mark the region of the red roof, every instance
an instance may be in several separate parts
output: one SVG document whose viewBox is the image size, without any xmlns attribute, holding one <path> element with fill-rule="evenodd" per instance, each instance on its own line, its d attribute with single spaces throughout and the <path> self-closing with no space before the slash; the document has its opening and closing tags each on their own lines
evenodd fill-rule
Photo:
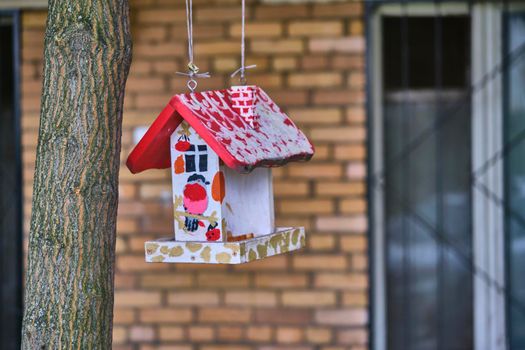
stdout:
<svg viewBox="0 0 525 350">
<path fill-rule="evenodd" d="M 243 104 L 244 100 L 239 102 L 233 89 L 201 92 L 175 95 L 169 102 L 128 157 L 127 165 L 131 172 L 135 173 L 154 168 L 161 169 L 170 167 L 170 136 L 184 119 L 189 123 L 209 146 L 214 150 L 227 166 L 242 172 L 248 172 L 257 167 L 269 167 L 283 165 L 291 161 L 309 160 L 313 156 L 314 148 L 307 138 L 268 96 L 260 87 L 252 87 L 255 98 L 253 109 L 255 117 L 247 118 L 246 115 L 241 116 L 243 109 L 239 109 L 239 103 Z"/>
</svg>

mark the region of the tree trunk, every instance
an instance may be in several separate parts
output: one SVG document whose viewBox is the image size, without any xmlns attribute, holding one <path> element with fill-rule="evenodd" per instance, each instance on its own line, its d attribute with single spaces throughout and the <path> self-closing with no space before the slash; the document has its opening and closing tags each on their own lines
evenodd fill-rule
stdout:
<svg viewBox="0 0 525 350">
<path fill-rule="evenodd" d="M 22 349 L 111 349 L 113 304 L 114 257 L 121 137 L 122 113 L 125 84 L 131 60 L 131 45 L 128 0 L 50 0 L 45 40 L 44 75 L 41 109 L 41 116 L 33 194 L 33 204 L 30 232 L 22 341 Z"/>
</svg>

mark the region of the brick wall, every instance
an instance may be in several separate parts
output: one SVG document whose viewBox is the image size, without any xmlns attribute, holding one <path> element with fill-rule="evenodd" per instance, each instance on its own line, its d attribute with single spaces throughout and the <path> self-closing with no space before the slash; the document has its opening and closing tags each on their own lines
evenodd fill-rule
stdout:
<svg viewBox="0 0 525 350">
<path fill-rule="evenodd" d="M 270 5 L 249 1 L 248 64 L 257 64 L 257 69 L 249 72 L 249 82 L 262 86 L 289 114 L 308 135 L 316 146 L 316 154 L 312 161 L 274 170 L 277 221 L 279 225 L 301 225 L 307 228 L 307 248 L 299 253 L 280 256 L 241 266 L 144 264 L 143 241 L 172 234 L 170 184 L 169 171 L 150 171 L 134 176 L 123 166 L 120 175 L 120 201 L 118 222 L 114 349 L 285 350 L 360 350 L 367 347 L 367 281 L 365 176 L 364 51 L 362 5 L 358 3 Z M 132 148 L 132 132 L 135 127 L 149 125 L 173 93 L 185 92 L 185 79 L 174 75 L 175 70 L 184 70 L 186 60 L 184 2 L 172 0 L 132 0 L 132 24 L 134 47 L 134 58 L 128 82 L 125 104 L 122 161 Z M 212 71 L 213 78 L 199 81 L 199 89 L 223 88 L 230 84 L 229 74 L 239 66 L 239 1 L 221 0 L 195 0 L 195 46 L 197 63 L 203 71 Z M 28 228 L 38 122 L 45 12 L 24 12 L 23 17 L 23 62 L 22 66 L 23 126 L 26 232 Z"/>
</svg>

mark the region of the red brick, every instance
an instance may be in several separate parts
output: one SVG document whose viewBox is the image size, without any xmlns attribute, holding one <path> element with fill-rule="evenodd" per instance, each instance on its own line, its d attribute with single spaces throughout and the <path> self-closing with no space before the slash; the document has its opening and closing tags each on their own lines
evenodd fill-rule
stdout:
<svg viewBox="0 0 525 350">
<path fill-rule="evenodd" d="M 299 109 L 291 108 L 288 112 L 291 118 L 298 124 L 310 124 L 314 125 L 319 124 L 337 124 L 342 121 L 342 113 L 340 109 L 336 108 L 307 108 Z"/>
<path fill-rule="evenodd" d="M 169 289 L 185 287 L 189 287 L 194 285 L 194 277 L 189 274 L 185 274 L 177 273 L 178 274 L 169 273 L 161 274 L 151 273 L 140 276 L 140 284 L 142 288 L 161 289 L 165 288 Z"/>
<path fill-rule="evenodd" d="M 295 269 L 302 270 L 345 270 L 347 267 L 347 260 L 344 256 L 340 255 L 327 254 L 323 255 L 318 254 L 316 255 L 297 255 L 293 256 L 293 265 Z"/>
<path fill-rule="evenodd" d="M 360 182 L 326 182 L 318 182 L 315 187 L 315 192 L 317 196 L 321 196 L 323 197 L 328 196 L 332 197 L 357 196 L 364 196 L 366 189 L 364 183 Z"/>
<path fill-rule="evenodd" d="M 282 297 L 282 301 L 283 305 L 291 307 L 304 307 L 327 306 L 331 306 L 335 305 L 336 301 L 336 297 L 335 293 L 323 291 L 324 292 L 316 291 L 292 291 L 288 292 L 283 292 Z"/>
<path fill-rule="evenodd" d="M 322 4 L 315 5 L 313 11 L 316 16 L 323 17 L 351 17 L 349 16 L 357 17 L 362 15 L 364 6 L 362 2 L 354 1 L 349 1 L 344 3 Z"/>
<path fill-rule="evenodd" d="M 344 216 L 334 217 L 318 217 L 317 219 L 316 226 L 318 230 L 322 231 L 339 232 L 343 233 L 354 232 L 358 232 L 362 233 L 367 231 L 367 218 L 363 215 L 354 215 L 356 216 L 342 217 Z"/>
<path fill-rule="evenodd" d="M 250 326 L 247 330 L 247 336 L 246 334 L 247 339 L 253 342 L 269 342 L 272 338 L 272 333 L 273 335 L 272 329 L 268 326 Z"/>
<path fill-rule="evenodd" d="M 304 5 L 281 5 L 277 6 L 263 6 L 257 7 L 255 12 L 256 18 L 265 19 L 281 19 L 292 18 L 294 19 L 299 18 L 303 18 L 308 16 L 308 8 Z"/>
<path fill-rule="evenodd" d="M 317 20 L 313 21 L 294 21 L 290 23 L 288 30 L 291 36 L 340 36 L 343 32 L 343 23 L 340 21 L 322 21 Z"/>
<path fill-rule="evenodd" d="M 206 23 L 211 22 L 220 22 L 225 21 L 240 20 L 241 14 L 239 7 L 232 7 L 222 6 L 220 7 L 213 7 L 207 8 L 197 9 L 196 13 L 196 17 L 197 21 Z M 249 18 L 251 12 L 251 8 L 247 7 L 246 14 Z"/>
<path fill-rule="evenodd" d="M 319 127 L 312 130 L 310 134 L 310 138 L 314 141 L 318 141 L 345 142 L 364 142 L 366 137 L 366 130 L 362 127 L 353 127 Z"/>
<path fill-rule="evenodd" d="M 185 21 L 185 9 L 150 9 L 146 10 L 140 10 L 135 13 L 136 19 L 139 23 L 152 24 L 170 24 L 179 21 Z"/>
<path fill-rule="evenodd" d="M 115 308 L 114 313 L 114 317 L 113 321 L 115 325 L 127 325 L 132 324 L 137 321 L 136 320 L 135 315 L 135 311 L 131 309 L 125 308 Z"/>
<path fill-rule="evenodd" d="M 361 309 L 338 309 L 336 310 L 320 310 L 316 311 L 315 317 L 316 321 L 320 324 L 328 325 L 347 326 L 361 326 L 365 325 L 368 319 L 366 311 Z"/>
<path fill-rule="evenodd" d="M 349 274 L 329 273 L 322 273 L 315 276 L 315 280 L 314 284 L 317 288 L 330 289 L 342 289 L 363 290 L 368 287 L 368 278 L 366 274 L 354 273 Z"/>
<path fill-rule="evenodd" d="M 139 318 L 141 322 L 148 323 L 188 323 L 192 321 L 193 315 L 191 309 L 187 308 L 170 308 L 165 307 L 161 308 L 152 308 L 144 309 L 140 310 L 139 314 Z"/>
<path fill-rule="evenodd" d="M 194 342 L 212 341 L 215 337 L 215 332 L 213 328 L 212 327 L 202 326 L 192 326 L 188 327 L 188 339 Z"/>
<path fill-rule="evenodd" d="M 306 274 L 274 274 L 276 273 L 266 274 L 258 273 L 255 277 L 255 286 L 263 288 L 292 288 L 305 287 L 308 280 Z"/>
<path fill-rule="evenodd" d="M 307 215 L 316 214 L 323 214 L 330 213 L 334 212 L 334 203 L 329 200 L 283 200 L 279 202 L 279 212 L 285 214 Z"/>
<path fill-rule="evenodd" d="M 154 340 L 155 336 L 155 332 L 153 327 L 147 326 L 134 326 L 130 328 L 130 332 L 129 335 L 131 340 L 136 341 L 142 342 L 143 341 L 150 341 Z"/>
<path fill-rule="evenodd" d="M 354 37 L 338 38 L 335 39 L 331 38 L 317 38 L 309 40 L 309 48 L 311 52 L 331 52 L 358 53 L 363 53 L 365 49 L 365 43 L 364 39 L 360 36 L 352 36 Z"/>
<path fill-rule="evenodd" d="M 185 338 L 185 330 L 183 327 L 179 326 L 160 326 L 159 329 L 159 336 L 160 340 L 165 341 L 177 341 L 184 340 Z"/>
<path fill-rule="evenodd" d="M 137 306 L 148 307 L 160 305 L 161 301 L 161 296 L 159 292 L 150 291 L 129 291 L 121 290 L 115 292 L 115 307 L 122 307 Z"/>
<path fill-rule="evenodd" d="M 169 293 L 168 298 L 168 304 L 173 305 L 178 305 L 182 306 L 187 305 L 217 305 L 219 302 L 219 297 L 218 293 L 214 292 L 200 291 L 191 291 L 189 292 L 173 292 Z"/>
<path fill-rule="evenodd" d="M 335 246 L 336 241 L 334 237 L 330 235 L 325 234 L 321 235 L 312 235 L 309 231 L 309 234 L 307 238 L 307 244 L 310 250 L 315 251 L 328 251 L 332 250 Z"/>
<path fill-rule="evenodd" d="M 233 326 L 221 326 L 223 327 L 219 327 L 218 332 L 217 338 L 220 340 L 229 341 L 239 341 L 243 339 L 244 331 L 245 330 L 241 327 Z"/>
<path fill-rule="evenodd" d="M 341 85 L 342 81 L 342 77 L 340 73 L 334 72 L 324 72 L 322 73 L 295 73 L 290 75 L 288 82 L 290 86 L 295 87 L 303 87 L 307 88 L 318 87 L 335 87 Z"/>
<path fill-rule="evenodd" d="M 212 287 L 216 288 L 221 287 L 226 287 L 230 288 L 239 287 L 247 287 L 249 283 L 249 276 L 245 274 L 240 274 L 238 273 L 234 274 L 202 273 L 197 276 L 197 282 L 199 286 L 204 287 Z"/>
<path fill-rule="evenodd" d="M 337 333 L 337 340 L 339 344 L 356 345 L 356 344 L 365 345 L 367 342 L 368 338 L 366 330 L 362 329 L 350 329 L 346 330 L 342 330 Z"/>
<path fill-rule="evenodd" d="M 276 306 L 277 302 L 277 298 L 276 294 L 272 292 L 260 291 L 233 291 L 231 292 L 226 292 L 225 301 L 227 305 L 250 306 Z"/>
<path fill-rule="evenodd" d="M 249 309 L 245 309 L 228 307 L 229 308 L 210 308 L 200 309 L 198 312 L 198 318 L 200 322 L 216 322 L 239 323 L 248 323 L 251 318 L 251 312 Z"/>
<path fill-rule="evenodd" d="M 282 25 L 278 22 L 253 22 L 251 23 L 247 23 L 246 26 L 245 34 L 247 38 L 254 37 L 278 37 L 282 35 L 283 30 Z M 237 23 L 231 26 L 229 32 L 232 37 L 241 37 L 241 24 Z"/>
<path fill-rule="evenodd" d="M 342 168 L 337 164 L 297 164 L 289 167 L 289 172 L 291 176 L 301 178 L 311 178 L 315 179 L 324 178 L 337 178 L 341 177 L 342 173 Z"/>
<path fill-rule="evenodd" d="M 254 39 L 250 47 L 253 53 L 270 54 L 281 54 L 285 53 L 289 54 L 294 53 L 299 53 L 303 52 L 304 48 L 304 41 L 297 39 L 286 39 L 272 40 Z"/>
<path fill-rule="evenodd" d="M 323 344 L 330 343 L 332 339 L 333 335 L 331 329 L 327 328 L 308 328 L 306 331 L 306 339 L 310 342 L 314 344 Z"/>
<path fill-rule="evenodd" d="M 310 310 L 285 309 L 279 308 L 281 309 L 259 309 L 255 311 L 255 321 L 263 323 L 286 324 L 309 324 L 312 319 L 312 315 Z"/>
<path fill-rule="evenodd" d="M 301 342 L 303 340 L 304 336 L 304 332 L 301 328 L 291 327 L 279 327 L 278 329 L 277 327 L 276 338 L 278 343 L 290 344 L 297 343 Z"/>
</svg>

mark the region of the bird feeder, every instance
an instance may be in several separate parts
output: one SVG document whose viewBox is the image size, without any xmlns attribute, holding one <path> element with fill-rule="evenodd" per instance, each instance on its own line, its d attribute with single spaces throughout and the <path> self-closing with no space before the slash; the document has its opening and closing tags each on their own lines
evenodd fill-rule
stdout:
<svg viewBox="0 0 525 350">
<path fill-rule="evenodd" d="M 271 167 L 281 166 L 291 161 L 307 161 L 313 156 L 314 148 L 302 132 L 281 110 L 261 88 L 254 86 L 235 86 L 228 89 L 175 95 L 160 114 L 128 157 L 127 166 L 133 174 L 149 169 L 171 168 L 173 193 L 174 237 L 145 242 L 146 262 L 187 263 L 220 263 L 239 264 L 299 249 L 305 245 L 305 232 L 303 227 L 275 227 Z"/>
</svg>

